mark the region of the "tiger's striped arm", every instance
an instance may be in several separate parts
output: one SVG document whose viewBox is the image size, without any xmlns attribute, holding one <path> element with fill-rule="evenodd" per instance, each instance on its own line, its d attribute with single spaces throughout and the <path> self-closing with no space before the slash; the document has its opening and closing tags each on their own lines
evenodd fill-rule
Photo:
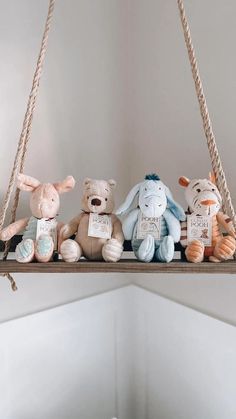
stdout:
<svg viewBox="0 0 236 419">
<path fill-rule="evenodd" d="M 233 222 L 230 217 L 226 214 L 220 211 L 216 216 L 218 222 L 225 230 L 228 234 L 235 238 L 236 238 L 236 233 L 235 228 L 233 224 Z"/>
<path fill-rule="evenodd" d="M 187 247 L 187 221 L 183 221 L 182 223 L 181 221 L 181 232 L 180 241 L 181 245 L 185 248 Z"/>
</svg>

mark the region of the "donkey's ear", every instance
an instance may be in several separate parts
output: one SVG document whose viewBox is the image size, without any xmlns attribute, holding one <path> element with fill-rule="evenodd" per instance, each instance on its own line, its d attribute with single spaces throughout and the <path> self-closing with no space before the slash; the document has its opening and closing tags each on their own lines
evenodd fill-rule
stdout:
<svg viewBox="0 0 236 419">
<path fill-rule="evenodd" d="M 179 184 L 184 187 L 187 187 L 189 185 L 190 181 L 187 177 L 183 176 L 182 175 L 179 179 Z"/>
<path fill-rule="evenodd" d="M 167 206 L 168 208 L 179 221 L 185 221 L 186 217 L 184 209 L 181 206 L 181 205 L 176 202 L 173 197 L 168 187 L 166 185 L 165 187 L 167 202 Z"/>
<path fill-rule="evenodd" d="M 75 184 L 75 179 L 71 176 L 67 176 L 63 181 L 55 183 L 53 185 L 59 194 L 62 194 L 68 192 L 72 189 L 74 188 Z"/>
<path fill-rule="evenodd" d="M 209 172 L 209 180 L 214 184 L 216 184 L 216 178 L 214 172 Z"/>
<path fill-rule="evenodd" d="M 136 196 L 139 192 L 140 186 L 142 183 L 139 183 L 133 187 L 128 194 L 123 204 L 117 209 L 116 213 L 117 215 L 121 215 L 129 210 L 132 205 L 133 202 Z"/>
<path fill-rule="evenodd" d="M 40 182 L 36 179 L 30 176 L 25 175 L 21 173 L 20 172 L 17 176 L 17 186 L 20 190 L 25 191 L 27 191 L 31 192 L 37 188 L 40 184 Z"/>
</svg>

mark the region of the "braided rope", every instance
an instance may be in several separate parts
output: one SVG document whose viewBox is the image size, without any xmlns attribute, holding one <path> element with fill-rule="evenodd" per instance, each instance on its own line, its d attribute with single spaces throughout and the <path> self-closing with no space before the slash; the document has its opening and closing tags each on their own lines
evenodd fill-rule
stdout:
<svg viewBox="0 0 236 419">
<path fill-rule="evenodd" d="M 236 216 L 226 178 L 217 146 L 211 122 L 210 117 L 202 84 L 199 71 L 191 36 L 189 25 L 187 20 L 183 2 L 183 0 L 177 0 L 186 45 L 187 49 L 193 77 L 201 114 L 205 134 L 210 155 L 213 171 L 216 177 L 216 182 L 223 199 L 224 209 L 231 218 L 236 229 Z"/>
<path fill-rule="evenodd" d="M 40 81 L 47 48 L 49 32 L 51 24 L 55 2 L 55 0 L 49 0 L 49 4 L 47 16 L 43 35 L 39 54 L 33 79 L 32 86 L 28 101 L 22 129 L 18 144 L 14 162 L 8 186 L 3 203 L 0 216 L 0 231 L 4 224 L 7 212 L 15 184 L 16 178 L 18 173 L 23 171 L 29 141 L 32 127 L 32 123 L 34 111 L 39 88 Z M 11 216 L 10 223 L 14 222 L 16 218 L 16 213 L 19 201 L 20 192 L 17 188 L 14 197 L 13 206 L 11 212 Z M 9 242 L 5 244 L 4 259 L 6 259 L 9 251 Z M 10 274 L 6 273 L 2 276 L 6 276 L 14 281 Z M 15 285 L 11 288 L 17 289 Z"/>
<path fill-rule="evenodd" d="M 16 283 L 14 279 L 10 273 L 4 273 L 0 275 L 3 277 L 9 278 L 7 279 L 9 280 L 11 285 L 12 291 L 17 291 L 17 287 Z"/>
</svg>

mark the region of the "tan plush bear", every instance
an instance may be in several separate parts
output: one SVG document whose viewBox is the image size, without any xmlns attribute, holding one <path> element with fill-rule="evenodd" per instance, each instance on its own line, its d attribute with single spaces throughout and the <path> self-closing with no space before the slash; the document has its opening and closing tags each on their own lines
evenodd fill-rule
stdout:
<svg viewBox="0 0 236 419">
<path fill-rule="evenodd" d="M 79 260 L 81 256 L 91 260 L 104 260 L 108 262 L 116 262 L 121 258 L 123 247 L 124 238 L 121 223 L 117 217 L 113 214 L 114 204 L 113 190 L 116 185 L 115 180 L 95 180 L 86 178 L 83 185 L 82 212 L 61 229 L 61 239 L 62 243 L 60 249 L 61 256 L 65 262 L 74 262 Z M 75 240 L 69 239 L 74 233 L 76 235 Z"/>
</svg>

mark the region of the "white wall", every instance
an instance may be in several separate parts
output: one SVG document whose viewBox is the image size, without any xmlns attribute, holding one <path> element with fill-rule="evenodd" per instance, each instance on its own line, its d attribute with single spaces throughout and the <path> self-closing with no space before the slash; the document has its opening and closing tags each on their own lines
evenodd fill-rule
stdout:
<svg viewBox="0 0 236 419">
<path fill-rule="evenodd" d="M 181 418 L 234 419 L 236 406 L 235 391 L 235 381 L 236 367 L 235 359 L 236 339 L 236 328 L 169 301 L 151 293 L 131 286 L 101 295 L 12 321 L 0 325 L 0 417 L 6 419 L 78 419 L 166 419 Z"/>
<path fill-rule="evenodd" d="M 55 14 L 35 118 L 26 168 L 27 172 L 44 180 L 59 179 L 70 173 L 80 180 L 75 191 L 62 199 L 62 219 L 68 219 L 80 209 L 78 188 L 85 176 L 106 178 L 113 177 L 118 181 L 117 202 L 121 201 L 128 189 L 148 171 L 156 170 L 169 185 L 177 197 L 183 202 L 183 193 L 177 183 L 178 175 L 185 174 L 189 176 L 205 176 L 209 170 L 209 161 L 177 11 L 176 2 L 163 0 L 84 0 L 68 2 L 57 0 Z M 226 276 L 214 278 L 208 276 L 122 277 L 110 278 L 99 276 L 89 278 L 90 288 L 86 283 L 87 275 L 80 279 L 70 276 L 45 278 L 39 276 L 25 277 L 21 274 L 18 278 L 19 292 L 13 296 L 9 291 L 5 279 L 1 279 L 1 308 L 0 319 L 4 319 L 75 299 L 90 293 L 95 293 L 133 281 L 169 297 L 231 322 L 236 323 L 233 295 L 236 291 L 235 277 Z M 232 0 L 226 3 L 219 0 L 198 1 L 186 0 L 186 6 L 220 151 L 235 203 L 234 178 L 236 174 L 234 161 L 235 105 L 235 56 L 231 53 L 234 49 L 236 3 Z M 0 179 L 1 198 L 5 189 L 20 131 L 47 8 L 47 0 L 25 0 L 8 2 L 0 0 L 0 47 L 2 59 L 0 69 L 1 112 L 0 121 Z M 27 195 L 23 195 L 19 215 L 27 214 Z"/>
<path fill-rule="evenodd" d="M 130 391 L 131 364 L 132 331 L 128 320 L 132 298 L 132 294 L 125 289 L 98 296 L 12 321 L 0 325 L 0 364 L 1 368 L 0 383 L 1 394 L 0 403 L 0 417 L 6 419 L 78 419 L 98 419 L 111 418 L 131 419 L 132 399 Z"/>
</svg>

